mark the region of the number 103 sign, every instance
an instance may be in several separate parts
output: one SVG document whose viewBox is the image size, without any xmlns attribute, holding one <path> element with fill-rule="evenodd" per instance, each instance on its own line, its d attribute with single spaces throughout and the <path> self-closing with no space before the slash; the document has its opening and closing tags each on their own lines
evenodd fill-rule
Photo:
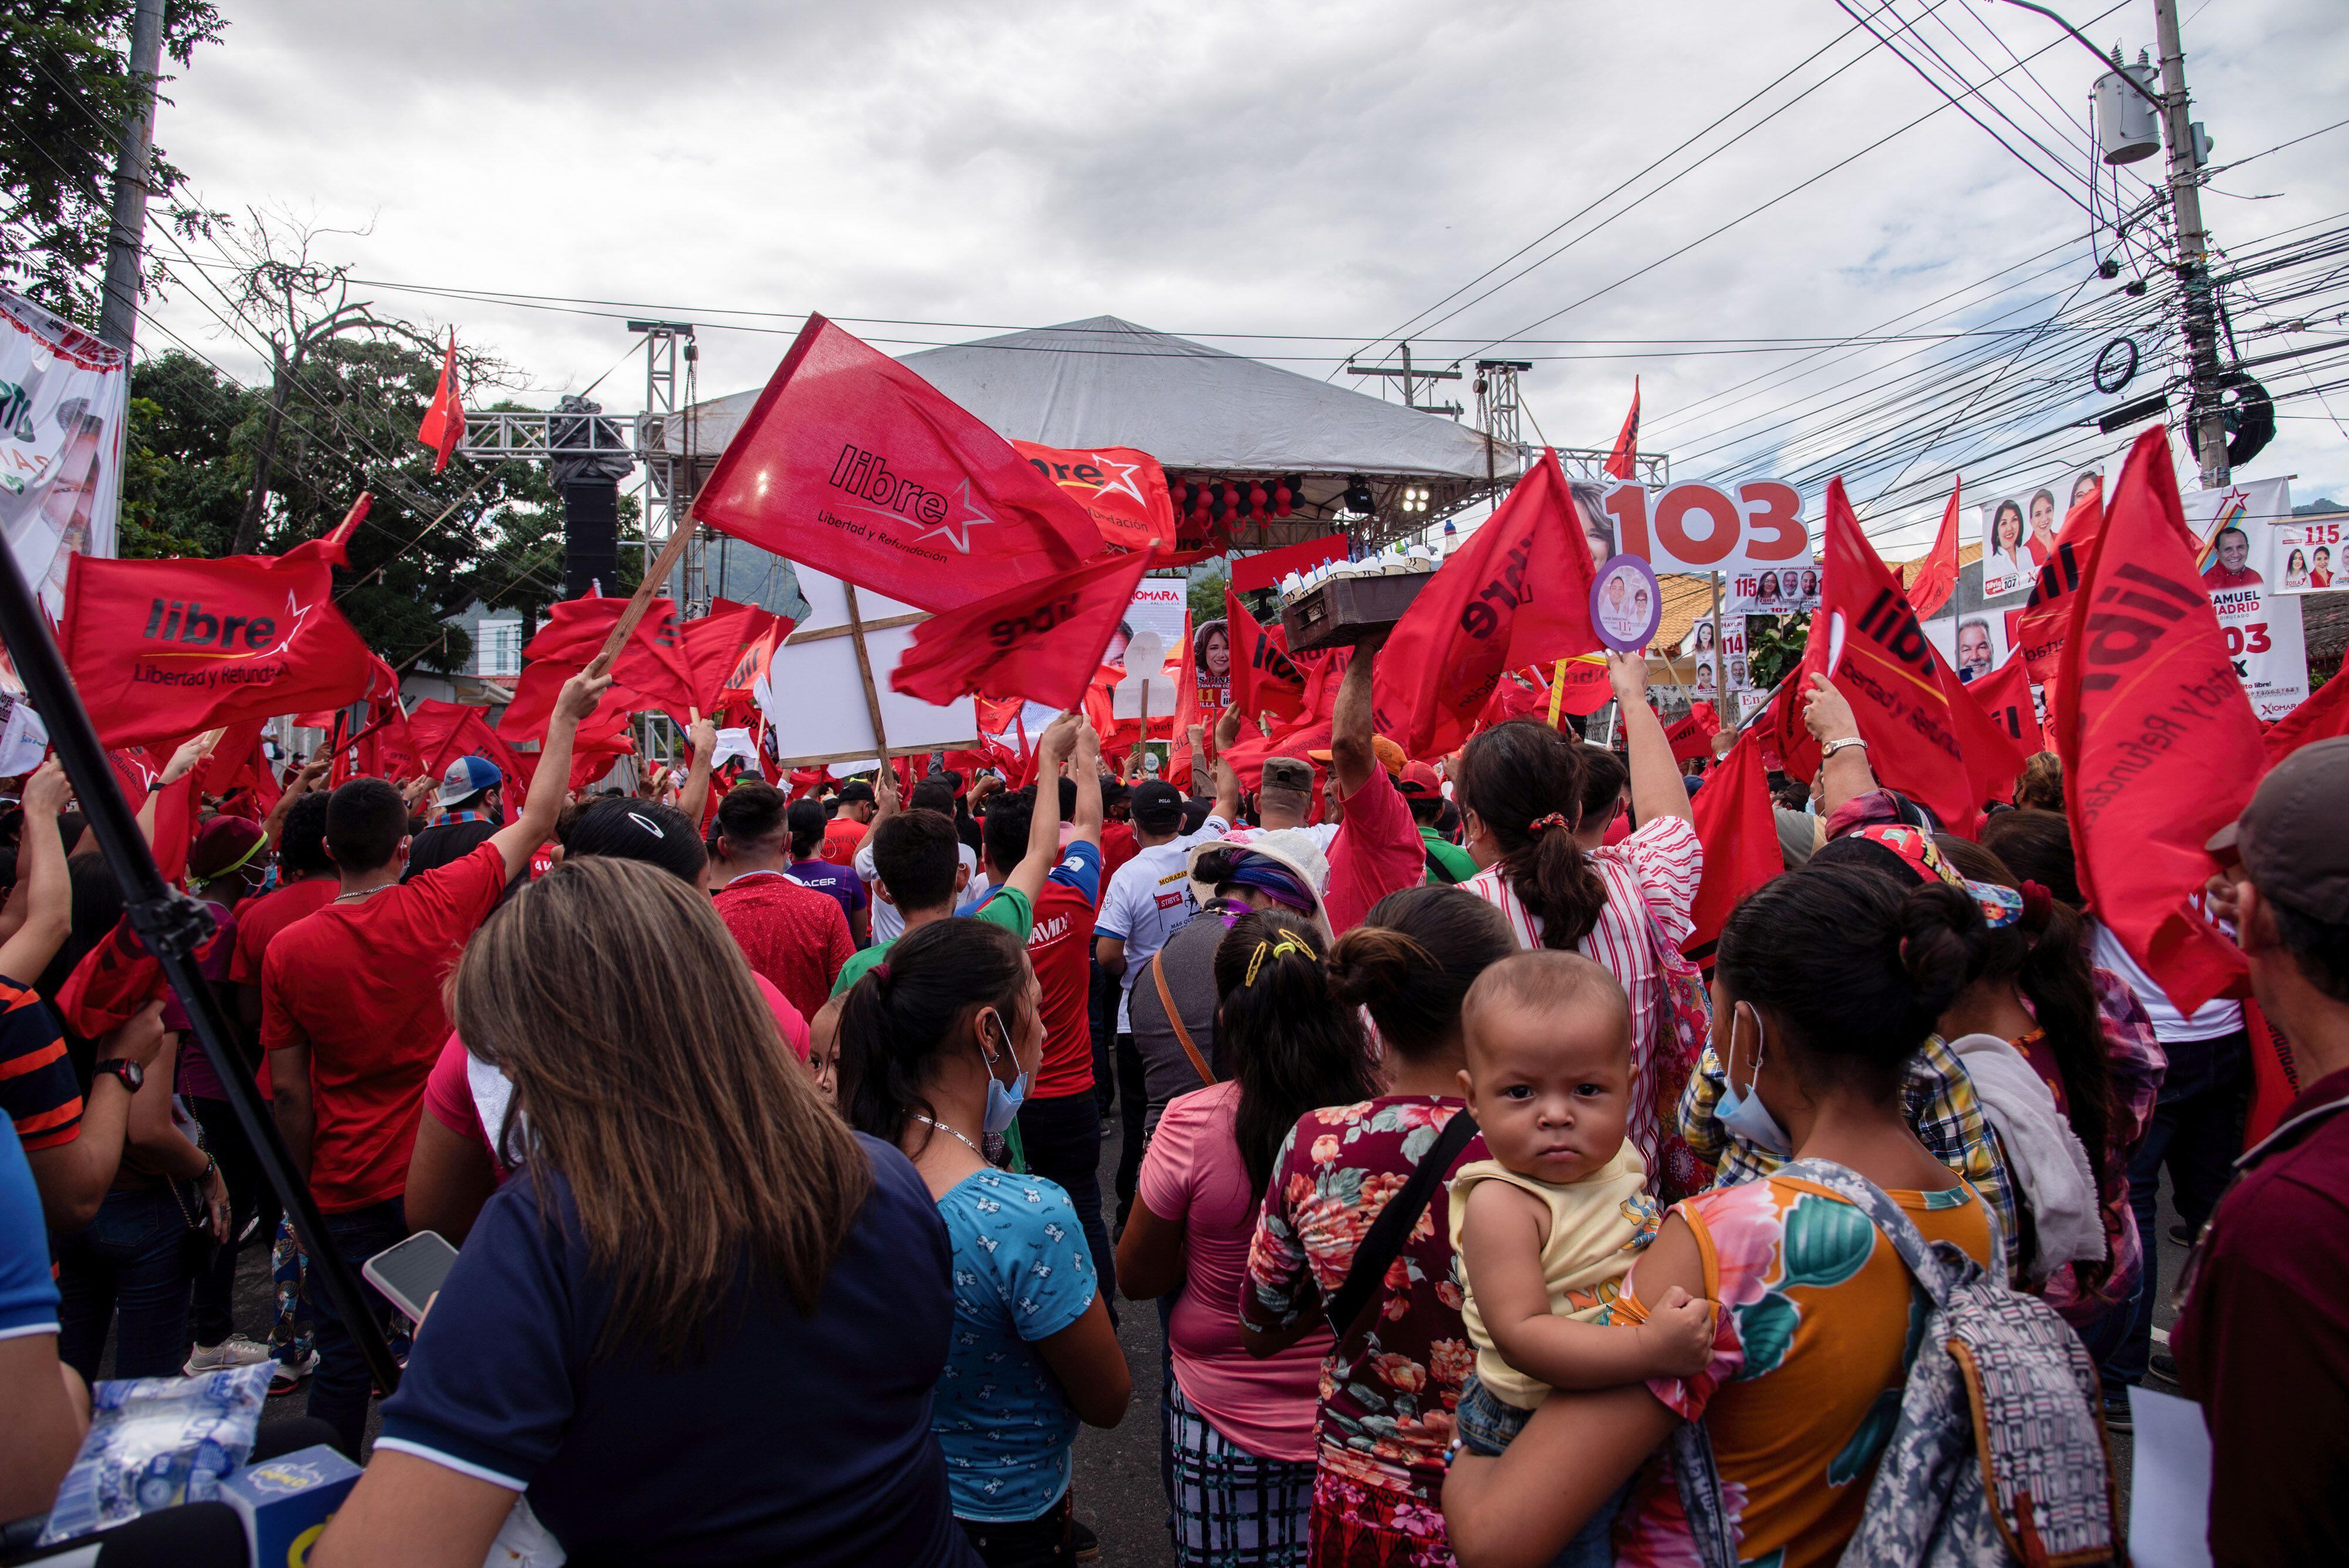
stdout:
<svg viewBox="0 0 2349 1568">
<path fill-rule="evenodd" d="M 1679 483 L 1655 490 L 1638 484 L 1618 484 L 1607 491 L 1600 504 L 1613 524 L 1616 552 L 1645 557 L 1658 573 L 1729 573 L 1810 565 L 1811 545 L 1799 492 L 1783 481 L 1757 480 L 1723 486 L 1700 483 Z"/>
</svg>

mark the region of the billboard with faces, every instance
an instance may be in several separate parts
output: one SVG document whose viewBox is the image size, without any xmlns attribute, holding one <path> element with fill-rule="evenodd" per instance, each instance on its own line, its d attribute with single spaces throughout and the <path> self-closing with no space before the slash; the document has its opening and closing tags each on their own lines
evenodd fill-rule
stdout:
<svg viewBox="0 0 2349 1568">
<path fill-rule="evenodd" d="M 1988 598 L 2027 589 L 2037 570 L 2049 557 L 2070 507 L 2103 484 L 2099 470 L 2090 466 L 2048 473 L 2041 482 L 1981 504 L 1982 595 Z"/>
</svg>

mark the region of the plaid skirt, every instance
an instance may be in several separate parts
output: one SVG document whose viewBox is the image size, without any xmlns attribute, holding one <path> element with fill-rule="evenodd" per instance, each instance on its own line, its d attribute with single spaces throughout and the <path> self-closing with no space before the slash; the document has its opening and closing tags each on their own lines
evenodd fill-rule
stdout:
<svg viewBox="0 0 2349 1568">
<path fill-rule="evenodd" d="M 1229 1441 L 1185 1397 L 1171 1375 L 1164 1382 L 1163 1478 L 1170 1505 L 1168 1527 L 1176 1563 L 1185 1568 L 1306 1568 L 1316 1464 L 1261 1457 Z"/>
</svg>

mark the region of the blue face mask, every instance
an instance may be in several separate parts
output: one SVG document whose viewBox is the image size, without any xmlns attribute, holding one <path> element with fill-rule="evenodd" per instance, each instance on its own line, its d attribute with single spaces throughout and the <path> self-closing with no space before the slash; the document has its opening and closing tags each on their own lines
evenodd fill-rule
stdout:
<svg viewBox="0 0 2349 1568">
<path fill-rule="evenodd" d="M 1723 1126 L 1753 1145 L 1781 1158 L 1791 1158 L 1794 1151 L 1790 1139 L 1758 1096 L 1758 1078 L 1765 1040 L 1759 1011 L 1749 1008 L 1755 1024 L 1756 1041 L 1754 1052 L 1754 1075 L 1745 1093 L 1741 1096 L 1731 1079 L 1731 1063 L 1723 1063 L 1723 1091 L 1717 1106 L 1717 1114 Z"/>
<path fill-rule="evenodd" d="M 1002 1134 L 1010 1127 L 1023 1102 L 1029 1086 L 1030 1075 L 1025 1070 L 1019 1071 L 1013 1083 L 1008 1088 L 993 1075 L 994 1053 L 987 1052 L 989 1072 L 984 1128 L 989 1134 Z M 1017 1060 L 1008 1031 L 1003 1031 L 1003 1043 L 1006 1053 L 1011 1054 L 1016 1068 Z M 999 1017 L 998 1029 L 1002 1029 Z"/>
</svg>

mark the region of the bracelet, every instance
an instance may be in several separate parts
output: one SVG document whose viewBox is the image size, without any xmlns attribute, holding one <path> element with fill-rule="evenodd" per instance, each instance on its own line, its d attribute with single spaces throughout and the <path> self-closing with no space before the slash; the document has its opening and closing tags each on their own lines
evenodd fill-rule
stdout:
<svg viewBox="0 0 2349 1568">
<path fill-rule="evenodd" d="M 1837 739 L 1823 745 L 1822 757 L 1831 757 L 1841 750 L 1856 746 L 1866 750 L 1868 743 L 1864 738 L 1855 735 Z"/>
</svg>

